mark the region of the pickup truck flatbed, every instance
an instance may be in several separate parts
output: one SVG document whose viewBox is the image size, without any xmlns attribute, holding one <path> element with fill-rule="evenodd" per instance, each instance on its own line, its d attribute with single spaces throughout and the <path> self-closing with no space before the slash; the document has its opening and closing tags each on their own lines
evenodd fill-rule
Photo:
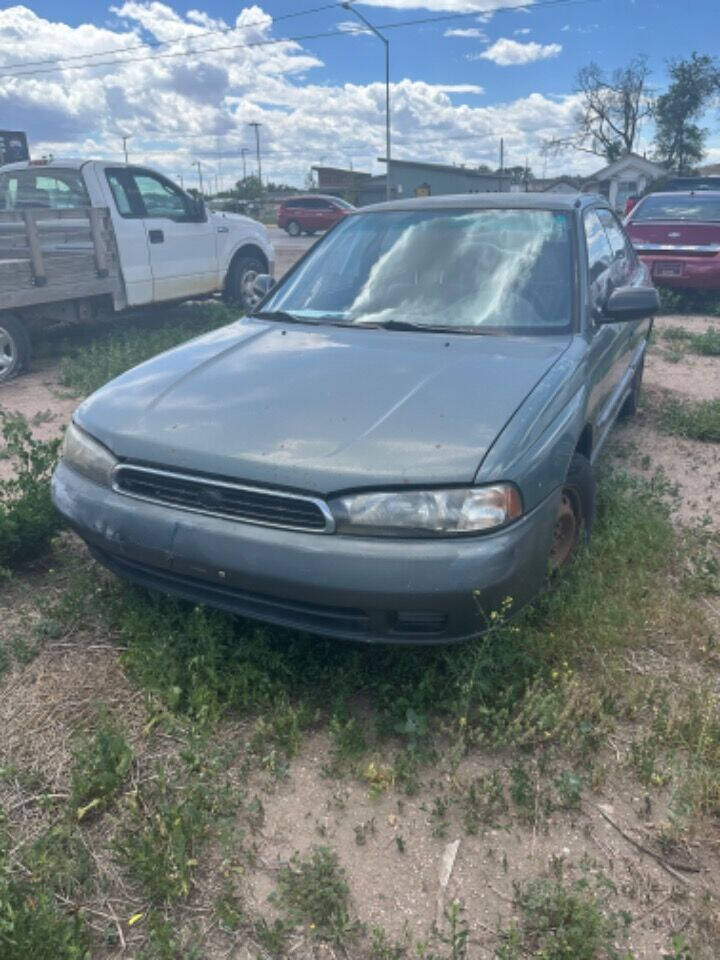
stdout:
<svg viewBox="0 0 720 960">
<path fill-rule="evenodd" d="M 257 303 L 254 281 L 259 274 L 273 274 L 275 255 L 265 227 L 248 217 L 209 211 L 203 201 L 192 197 L 162 174 L 142 166 L 85 160 L 27 161 L 0 167 L 0 383 L 28 368 L 30 353 L 28 329 L 67 320 L 99 318 L 146 305 L 202 298 L 221 293 L 245 311 Z"/>
</svg>

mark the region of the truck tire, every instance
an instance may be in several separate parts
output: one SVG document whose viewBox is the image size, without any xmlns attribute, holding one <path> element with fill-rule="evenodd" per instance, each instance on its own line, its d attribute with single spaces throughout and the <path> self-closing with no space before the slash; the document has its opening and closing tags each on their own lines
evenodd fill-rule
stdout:
<svg viewBox="0 0 720 960">
<path fill-rule="evenodd" d="M 595 480 L 593 468 L 588 459 L 577 452 L 572 458 L 561 492 L 550 556 L 550 568 L 552 573 L 558 572 L 572 561 L 581 543 L 589 541 L 595 514 Z"/>
<path fill-rule="evenodd" d="M 240 305 L 244 311 L 251 311 L 261 299 L 253 290 L 253 284 L 258 275 L 267 273 L 267 266 L 257 256 L 249 255 L 236 257 L 230 265 L 226 279 L 224 296 L 228 303 Z"/>
<path fill-rule="evenodd" d="M 24 325 L 20 319 L 12 315 L 0 313 L 0 383 L 9 380 L 28 368 L 30 357 L 30 341 Z"/>
</svg>

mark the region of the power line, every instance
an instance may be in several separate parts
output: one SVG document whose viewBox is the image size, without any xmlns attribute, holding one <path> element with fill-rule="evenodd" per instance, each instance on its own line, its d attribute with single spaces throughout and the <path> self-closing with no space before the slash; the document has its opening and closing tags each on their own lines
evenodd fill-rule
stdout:
<svg viewBox="0 0 720 960">
<path fill-rule="evenodd" d="M 179 51 L 148 56 L 100 61 L 85 64 L 53 67 L 40 70 L 28 71 L 24 70 L 20 73 L 0 73 L 0 78 L 9 77 L 20 79 L 24 77 L 75 70 L 87 70 L 99 67 L 120 65 L 126 63 L 149 61 L 181 57 L 197 57 L 210 53 L 241 49 L 248 49 L 332 37 L 354 37 L 355 33 L 337 30 L 332 30 L 290 37 L 277 38 L 188 51 Z M 447 14 L 379 24 L 377 28 L 386 30 L 444 22 L 477 15 L 478 11 L 462 13 Z M 539 0 L 532 4 L 532 9 L 594 2 L 601 2 L 601 0 Z M 500 13 L 517 8 L 503 6 L 485 9 L 482 13 Z M 68 60 L 56 60 L 60 65 Z M 338 10 L 340 5 L 333 4 Z"/>
<path fill-rule="evenodd" d="M 42 66 L 47 64 L 67 62 L 129 52 L 135 50 L 160 47 L 213 35 L 226 35 L 232 32 L 264 26 L 286 20 L 321 12 L 338 7 L 337 1 L 328 3 L 316 7 L 272 17 L 267 17 L 263 20 L 254 21 L 235 26 L 205 31 L 168 40 L 160 41 L 147 40 L 142 43 L 121 48 L 104 50 L 86 54 L 80 54 L 62 58 L 57 57 L 38 61 L 28 61 L 21 63 L 3 64 L 1 69 L 19 69 L 30 66 Z"/>
</svg>

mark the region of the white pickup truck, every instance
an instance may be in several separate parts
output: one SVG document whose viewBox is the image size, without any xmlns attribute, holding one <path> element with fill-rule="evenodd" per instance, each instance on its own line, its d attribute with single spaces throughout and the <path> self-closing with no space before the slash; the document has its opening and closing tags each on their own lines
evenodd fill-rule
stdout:
<svg viewBox="0 0 720 960">
<path fill-rule="evenodd" d="M 200 298 L 220 292 L 246 310 L 259 300 L 253 286 L 256 276 L 274 272 L 274 252 L 264 225 L 237 214 L 212 212 L 162 174 L 141 166 L 86 160 L 56 160 L 16 163 L 0 167 L 0 382 L 26 369 L 30 354 L 28 328 L 50 322 L 92 318 L 151 304 Z"/>
</svg>

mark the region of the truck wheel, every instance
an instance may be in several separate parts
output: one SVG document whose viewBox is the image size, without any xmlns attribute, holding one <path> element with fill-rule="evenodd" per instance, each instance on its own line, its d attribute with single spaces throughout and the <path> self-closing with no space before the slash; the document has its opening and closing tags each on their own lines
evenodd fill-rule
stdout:
<svg viewBox="0 0 720 960">
<path fill-rule="evenodd" d="M 640 398 L 645 359 L 643 356 L 633 378 L 633 382 L 631 391 L 620 410 L 619 415 L 619 419 L 629 419 L 634 416 L 638 408 Z"/>
<path fill-rule="evenodd" d="M 561 492 L 550 554 L 550 564 L 551 572 L 555 573 L 571 562 L 580 544 L 589 539 L 595 514 L 595 481 L 593 469 L 588 459 L 580 454 L 575 454 L 572 459 Z"/>
<path fill-rule="evenodd" d="M 232 263 L 228 271 L 225 287 L 225 299 L 230 303 L 238 304 L 246 311 L 251 311 L 260 302 L 261 298 L 254 290 L 254 284 L 257 276 L 268 272 L 266 265 L 256 257 L 250 255 L 237 257 Z"/>
<path fill-rule="evenodd" d="M 291 237 L 295 237 L 300 236 L 301 232 L 301 228 L 299 222 L 292 220 L 288 222 L 286 227 L 286 231 Z"/>
<path fill-rule="evenodd" d="M 30 341 L 22 321 L 13 316 L 0 314 L 0 382 L 7 381 L 28 367 L 30 356 Z"/>
</svg>

